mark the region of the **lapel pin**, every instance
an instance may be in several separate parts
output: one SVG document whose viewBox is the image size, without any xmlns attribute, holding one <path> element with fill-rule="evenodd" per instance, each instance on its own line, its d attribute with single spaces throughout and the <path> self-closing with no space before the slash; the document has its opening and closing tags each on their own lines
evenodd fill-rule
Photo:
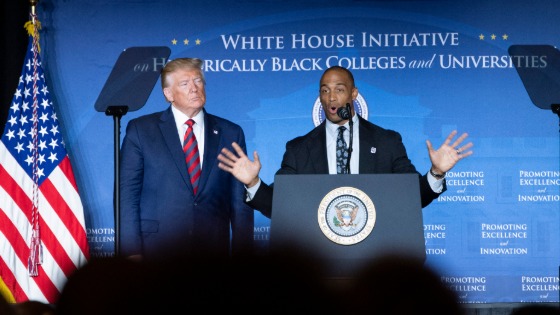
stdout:
<svg viewBox="0 0 560 315">
<path fill-rule="evenodd" d="M 370 153 L 371 152 L 373 154 L 377 153 L 376 152 L 376 148 L 375 147 L 371 147 Z"/>
</svg>

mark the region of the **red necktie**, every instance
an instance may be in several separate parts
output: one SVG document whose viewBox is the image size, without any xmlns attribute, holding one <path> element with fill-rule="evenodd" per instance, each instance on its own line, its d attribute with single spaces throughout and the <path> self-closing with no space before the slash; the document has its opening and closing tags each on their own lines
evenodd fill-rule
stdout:
<svg viewBox="0 0 560 315">
<path fill-rule="evenodd" d="M 193 187 L 194 194 L 198 193 L 197 192 L 199 179 L 201 174 L 200 161 L 197 141 L 193 131 L 194 120 L 190 119 L 185 123 L 188 125 L 187 130 L 184 137 L 183 148 L 185 155 L 186 162 L 191 183 Z"/>
</svg>

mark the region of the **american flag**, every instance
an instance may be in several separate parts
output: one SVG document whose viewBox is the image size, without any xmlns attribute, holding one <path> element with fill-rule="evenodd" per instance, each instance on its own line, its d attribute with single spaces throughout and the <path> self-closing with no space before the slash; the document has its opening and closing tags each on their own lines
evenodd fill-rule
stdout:
<svg viewBox="0 0 560 315">
<path fill-rule="evenodd" d="M 18 85 L 11 102 L 7 121 L 0 143 L 0 292 L 14 302 L 33 300 L 54 304 L 70 275 L 89 260 L 89 250 L 85 228 L 83 208 L 69 158 L 66 151 L 59 124 L 46 83 L 39 53 L 38 34 L 40 24 L 33 15 L 33 22 L 26 23 L 29 35 L 29 43 Z"/>
</svg>

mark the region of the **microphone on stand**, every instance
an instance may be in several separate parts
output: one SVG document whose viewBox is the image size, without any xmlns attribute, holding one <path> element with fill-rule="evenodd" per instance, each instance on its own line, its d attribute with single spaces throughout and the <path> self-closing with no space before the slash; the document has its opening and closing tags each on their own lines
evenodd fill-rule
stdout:
<svg viewBox="0 0 560 315">
<path fill-rule="evenodd" d="M 348 157 L 348 158 L 346 165 L 346 173 L 350 175 L 350 162 L 351 156 L 353 149 L 352 150 L 353 138 L 353 123 L 352 119 L 350 103 L 346 103 L 346 107 L 340 107 L 337 111 L 337 115 L 344 120 L 349 120 L 349 132 L 350 132 L 349 136 Z"/>
<path fill-rule="evenodd" d="M 346 103 L 345 107 L 342 107 L 338 108 L 337 113 L 338 116 L 344 120 L 350 119 L 351 115 L 350 104 L 348 103 Z"/>
</svg>

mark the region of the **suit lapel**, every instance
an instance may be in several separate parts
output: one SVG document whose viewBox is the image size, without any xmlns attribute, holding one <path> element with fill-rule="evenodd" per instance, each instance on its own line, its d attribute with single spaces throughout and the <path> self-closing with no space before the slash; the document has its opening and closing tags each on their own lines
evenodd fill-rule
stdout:
<svg viewBox="0 0 560 315">
<path fill-rule="evenodd" d="M 313 173 L 322 174 L 328 174 L 329 172 L 327 156 L 326 139 L 326 124 L 324 120 L 323 123 L 316 128 L 315 131 L 310 134 L 311 141 L 308 141 L 308 148 L 310 155 L 311 160 L 316 162 L 310 164 L 314 167 Z M 319 145 L 316 144 L 319 143 Z"/>
<path fill-rule="evenodd" d="M 376 161 L 376 148 L 375 133 L 371 126 L 369 122 L 364 119 L 360 117 L 359 127 L 360 147 L 359 172 L 360 174 L 364 174 L 375 173 Z"/>
<path fill-rule="evenodd" d="M 201 175 L 199 182 L 199 193 L 204 190 L 204 187 L 208 180 L 209 176 L 212 171 L 214 166 L 216 163 L 218 154 L 218 150 L 221 136 L 221 129 L 214 117 L 205 111 L 204 117 L 205 117 L 204 127 L 205 131 L 205 137 L 204 160 Z"/>
</svg>

